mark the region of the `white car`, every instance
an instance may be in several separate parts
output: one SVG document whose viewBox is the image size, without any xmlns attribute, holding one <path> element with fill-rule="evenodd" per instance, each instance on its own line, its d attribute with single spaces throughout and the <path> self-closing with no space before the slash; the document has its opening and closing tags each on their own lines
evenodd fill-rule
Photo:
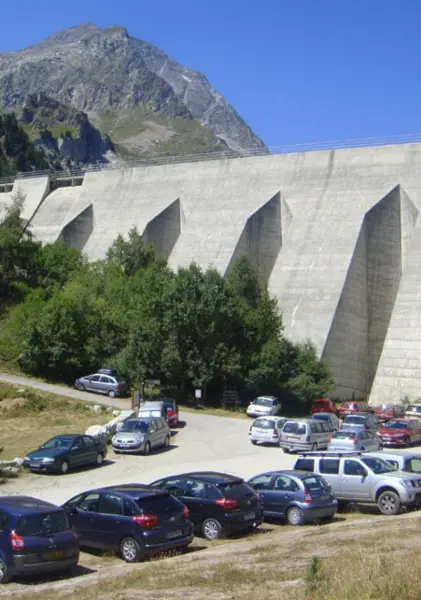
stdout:
<svg viewBox="0 0 421 600">
<path fill-rule="evenodd" d="M 267 417 L 258 417 L 252 424 L 249 431 L 249 437 L 252 444 L 256 445 L 258 442 L 272 444 L 279 444 L 281 430 L 287 419 L 286 417 L 269 416 Z"/>
<path fill-rule="evenodd" d="M 279 399 L 273 396 L 259 396 L 250 403 L 246 411 L 248 416 L 253 417 L 276 415 L 278 415 L 282 408 L 282 404 Z"/>
<path fill-rule="evenodd" d="M 416 417 L 421 418 L 421 404 L 410 404 L 406 409 L 404 414 L 407 416 Z"/>
</svg>

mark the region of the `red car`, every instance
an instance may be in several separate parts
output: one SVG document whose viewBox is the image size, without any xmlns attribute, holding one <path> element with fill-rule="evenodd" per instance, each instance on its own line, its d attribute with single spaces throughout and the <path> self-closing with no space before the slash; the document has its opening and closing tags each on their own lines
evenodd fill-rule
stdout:
<svg viewBox="0 0 421 600">
<path fill-rule="evenodd" d="M 369 406 L 366 402 L 358 401 L 349 401 L 351 402 L 346 402 L 341 405 L 338 410 L 338 415 L 341 419 L 349 415 L 357 413 L 373 414 L 375 413 L 374 409 Z"/>
<path fill-rule="evenodd" d="M 405 415 L 405 411 L 404 407 L 400 405 L 388 404 L 381 404 L 375 408 L 375 413 L 379 420 L 383 422 L 392 419 L 399 418 L 403 418 Z"/>
<path fill-rule="evenodd" d="M 393 419 L 383 424 L 377 435 L 381 440 L 384 446 L 408 446 L 413 443 L 418 443 L 421 439 L 421 421 L 417 419 L 400 418 L 398 419 Z"/>
<path fill-rule="evenodd" d="M 170 426 L 177 426 L 179 421 L 179 410 L 175 399 L 167 397 L 159 397 L 156 401 L 161 401 L 165 404 L 167 411 L 167 416 L 168 422 Z"/>
<path fill-rule="evenodd" d="M 311 407 L 310 411 L 310 415 L 317 413 L 334 413 L 336 416 L 337 410 L 336 404 L 332 400 L 328 399 L 316 399 Z"/>
</svg>

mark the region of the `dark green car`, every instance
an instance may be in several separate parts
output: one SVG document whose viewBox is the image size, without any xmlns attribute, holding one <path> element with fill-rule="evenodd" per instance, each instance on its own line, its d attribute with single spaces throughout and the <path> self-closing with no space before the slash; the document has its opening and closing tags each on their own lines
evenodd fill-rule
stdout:
<svg viewBox="0 0 421 600">
<path fill-rule="evenodd" d="M 64 474 L 71 468 L 79 467 L 91 464 L 100 466 L 107 454 L 107 448 L 106 441 L 102 439 L 87 435 L 75 434 L 64 434 L 53 437 L 37 449 L 27 454 L 23 461 L 23 466 L 33 471 L 44 472 L 54 472 Z"/>
</svg>

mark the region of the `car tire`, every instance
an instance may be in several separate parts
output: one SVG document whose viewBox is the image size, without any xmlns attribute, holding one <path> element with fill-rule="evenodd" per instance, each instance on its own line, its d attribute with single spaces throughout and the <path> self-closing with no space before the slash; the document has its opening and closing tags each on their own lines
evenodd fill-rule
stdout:
<svg viewBox="0 0 421 600">
<path fill-rule="evenodd" d="M 104 456 L 100 451 L 97 455 L 96 460 L 96 464 L 98 467 L 102 465 L 104 460 Z"/>
<path fill-rule="evenodd" d="M 400 499 L 399 494 L 392 490 L 384 490 L 379 496 L 377 500 L 377 504 L 379 509 L 382 514 L 390 516 L 396 515 L 400 513 L 401 503 Z"/>
<path fill-rule="evenodd" d="M 134 538 L 130 537 L 126 537 L 121 541 L 120 548 L 120 554 L 125 562 L 132 563 L 139 562 L 141 555 L 141 549 L 139 544 Z"/>
<path fill-rule="evenodd" d="M 287 448 L 283 448 L 283 452 L 287 454 L 291 453 L 289 452 L 291 451 Z"/>
<path fill-rule="evenodd" d="M 251 442 L 253 445 L 257 445 L 257 441 L 252 439 Z"/>
<path fill-rule="evenodd" d="M 82 384 L 80 383 L 76 385 L 76 388 L 80 391 L 85 391 L 85 386 Z"/>
<path fill-rule="evenodd" d="M 60 465 L 60 474 L 65 475 L 69 470 L 69 465 L 68 461 L 64 460 Z"/>
<path fill-rule="evenodd" d="M 305 520 L 304 515 L 301 509 L 295 506 L 289 508 L 286 514 L 286 519 L 288 524 L 294 526 L 300 526 L 304 524 Z"/>
<path fill-rule="evenodd" d="M 213 541 L 220 537 L 222 532 L 222 527 L 218 520 L 212 518 L 208 518 L 203 521 L 202 526 L 202 533 L 205 538 L 209 541 Z"/>
<path fill-rule="evenodd" d="M 170 436 L 166 436 L 164 444 L 164 448 L 169 448 L 170 444 Z"/>
<path fill-rule="evenodd" d="M 11 578 L 8 571 L 7 566 L 3 559 L 1 557 L 0 560 L 0 584 L 4 584 L 9 582 Z"/>
<path fill-rule="evenodd" d="M 151 450 L 151 446 L 150 442 L 146 442 L 145 447 L 143 451 L 144 456 L 145 455 L 149 455 Z"/>
<path fill-rule="evenodd" d="M 111 398 L 115 398 L 116 396 L 116 392 L 113 390 L 109 390 L 108 392 L 108 396 Z"/>
</svg>

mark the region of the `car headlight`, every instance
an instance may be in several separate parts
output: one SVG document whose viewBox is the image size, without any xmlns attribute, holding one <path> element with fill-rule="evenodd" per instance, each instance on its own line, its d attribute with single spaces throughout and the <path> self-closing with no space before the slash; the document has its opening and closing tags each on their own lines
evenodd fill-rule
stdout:
<svg viewBox="0 0 421 600">
<path fill-rule="evenodd" d="M 42 461 L 44 463 L 54 463 L 55 461 L 55 459 L 54 458 L 46 457 L 47 458 L 43 458 Z"/>
<path fill-rule="evenodd" d="M 146 436 L 141 436 L 138 438 L 136 439 L 141 443 L 144 441 L 145 437 Z"/>
</svg>

